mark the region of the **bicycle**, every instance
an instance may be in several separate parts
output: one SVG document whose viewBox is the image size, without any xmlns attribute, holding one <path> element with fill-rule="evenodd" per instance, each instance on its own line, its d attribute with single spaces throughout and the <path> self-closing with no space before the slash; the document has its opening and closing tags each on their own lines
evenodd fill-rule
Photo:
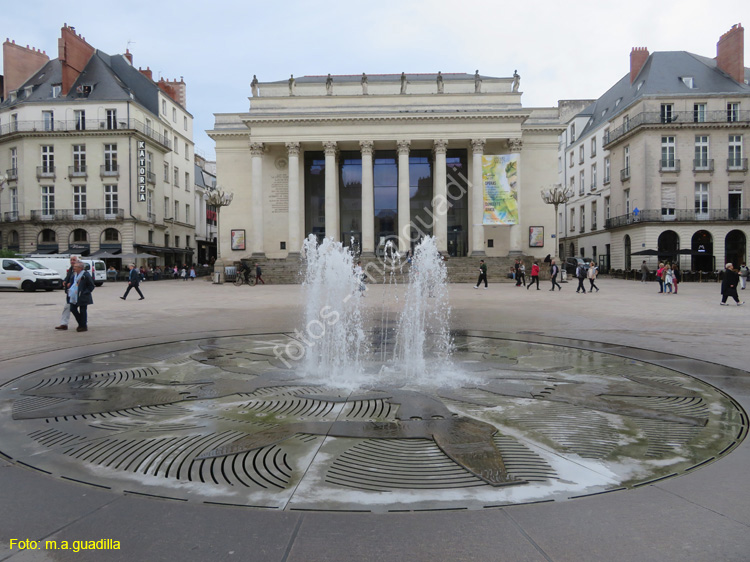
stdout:
<svg viewBox="0 0 750 562">
<path fill-rule="evenodd" d="M 246 276 L 243 272 L 237 272 L 234 283 L 235 286 L 240 286 L 246 284 L 250 286 L 254 286 L 256 282 L 255 278 L 251 275 Z"/>
</svg>

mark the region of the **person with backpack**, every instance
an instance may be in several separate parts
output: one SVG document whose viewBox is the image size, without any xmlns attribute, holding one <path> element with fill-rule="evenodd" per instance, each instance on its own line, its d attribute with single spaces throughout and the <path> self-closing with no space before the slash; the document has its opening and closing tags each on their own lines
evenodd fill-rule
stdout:
<svg viewBox="0 0 750 562">
<path fill-rule="evenodd" d="M 562 289 L 561 285 L 557 281 L 557 276 L 559 275 L 560 271 L 559 267 L 556 263 L 554 259 L 551 259 L 550 266 L 550 272 L 552 287 L 549 291 L 554 291 L 556 286 L 558 287 L 558 291 Z"/>
<path fill-rule="evenodd" d="M 579 262 L 576 269 L 576 276 L 578 280 L 578 286 L 576 292 L 577 294 L 582 291 L 584 295 L 586 292 L 584 285 L 584 281 L 586 278 L 586 270 L 583 262 Z"/>
</svg>

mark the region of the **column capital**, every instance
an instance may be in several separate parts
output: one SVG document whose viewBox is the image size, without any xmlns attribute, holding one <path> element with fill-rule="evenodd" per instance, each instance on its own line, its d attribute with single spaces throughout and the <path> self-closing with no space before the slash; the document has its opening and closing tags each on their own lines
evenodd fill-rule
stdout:
<svg viewBox="0 0 750 562">
<path fill-rule="evenodd" d="M 249 146 L 250 148 L 251 156 L 262 156 L 264 152 L 265 147 L 263 143 L 251 142 L 250 142 Z"/>
<path fill-rule="evenodd" d="M 521 138 L 512 138 L 507 140 L 508 145 L 510 152 L 520 152 L 523 146 L 523 142 Z"/>
<path fill-rule="evenodd" d="M 486 139 L 471 139 L 472 152 L 475 154 L 483 154 L 486 141 Z"/>
<path fill-rule="evenodd" d="M 288 151 L 288 155 L 291 156 L 299 156 L 301 147 L 301 143 L 297 142 L 287 142 L 289 143 L 285 143 L 285 145 Z"/>
<path fill-rule="evenodd" d="M 359 142 L 361 152 L 364 156 L 366 154 L 371 155 L 373 154 L 374 146 L 374 142 L 369 140 L 364 140 Z"/>
<path fill-rule="evenodd" d="M 436 139 L 434 142 L 433 149 L 436 154 L 445 154 L 447 151 L 448 140 L 442 139 Z"/>
<path fill-rule="evenodd" d="M 337 143 L 334 141 L 323 141 L 324 152 L 326 156 L 335 156 L 337 152 Z"/>
<path fill-rule="evenodd" d="M 410 146 L 410 141 L 408 140 L 399 140 L 401 141 L 397 141 L 397 150 L 399 155 L 407 155 L 409 154 Z"/>
</svg>

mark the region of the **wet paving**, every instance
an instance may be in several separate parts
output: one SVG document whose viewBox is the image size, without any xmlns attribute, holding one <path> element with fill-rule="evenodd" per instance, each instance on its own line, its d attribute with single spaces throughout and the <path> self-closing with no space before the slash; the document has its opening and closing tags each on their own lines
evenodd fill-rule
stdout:
<svg viewBox="0 0 750 562">
<path fill-rule="evenodd" d="M 499 336 L 454 333 L 454 353 L 449 363 L 431 363 L 419 379 L 399 377 L 397 367 L 371 361 L 345 381 L 304 377 L 300 368 L 290 368 L 279 352 L 296 341 L 292 334 L 227 337 L 169 343 L 98 355 L 28 374 L 0 389 L 0 439 L 3 455 L 14 462 L 68 480 L 120 491 L 192 502 L 249 506 L 275 510 L 396 512 L 412 510 L 475 509 L 534 502 L 558 501 L 636 487 L 698 470 L 732 451 L 747 434 L 747 417 L 732 397 L 685 373 L 618 351 L 618 355 L 555 345 L 507 340 Z M 373 337 L 372 356 L 381 358 L 389 337 Z M 700 372 L 701 362 L 691 361 L 691 372 Z"/>
</svg>

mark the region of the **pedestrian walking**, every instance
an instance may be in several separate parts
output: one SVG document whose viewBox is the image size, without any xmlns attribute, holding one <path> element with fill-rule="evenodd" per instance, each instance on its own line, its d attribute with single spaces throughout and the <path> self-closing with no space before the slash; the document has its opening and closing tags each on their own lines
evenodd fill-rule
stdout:
<svg viewBox="0 0 750 562">
<path fill-rule="evenodd" d="M 531 279 L 527 287 L 527 291 L 535 282 L 538 290 L 540 290 L 539 285 L 539 273 L 540 269 L 538 264 L 536 261 L 532 264 L 531 273 Z"/>
<path fill-rule="evenodd" d="M 665 294 L 667 293 L 671 294 L 672 292 L 673 273 L 671 267 L 668 262 L 664 267 L 662 272 L 662 276 L 664 284 L 664 288 L 663 289 Z"/>
<path fill-rule="evenodd" d="M 678 294 L 678 285 L 680 281 L 680 271 L 679 266 L 676 264 L 672 266 L 672 271 L 674 294 Z"/>
<path fill-rule="evenodd" d="M 584 281 L 586 278 L 586 270 L 583 263 L 579 263 L 576 268 L 576 277 L 578 280 L 578 286 L 576 292 L 577 293 L 581 292 L 581 290 L 584 295 L 586 292 L 584 285 Z"/>
<path fill-rule="evenodd" d="M 144 300 L 145 298 L 141 291 L 139 287 L 140 281 L 140 275 L 134 264 L 129 264 L 129 269 L 128 286 L 123 296 L 119 297 L 125 301 L 131 289 L 135 289 L 135 290 L 140 296 L 139 300 Z"/>
<path fill-rule="evenodd" d="M 647 282 L 649 273 L 650 273 L 646 260 L 645 259 L 642 263 L 641 268 L 642 281 L 643 283 Z"/>
<path fill-rule="evenodd" d="M 738 306 L 745 305 L 744 301 L 740 301 L 737 292 L 737 287 L 740 277 L 733 267 L 733 263 L 727 263 L 726 265 L 721 287 L 722 300 L 720 304 L 725 306 L 728 297 L 732 297 Z"/>
<path fill-rule="evenodd" d="M 600 289 L 595 285 L 595 281 L 598 274 L 598 269 L 592 260 L 589 265 L 589 270 L 588 268 L 587 276 L 590 282 L 590 287 L 589 292 L 593 292 L 595 288 L 598 293 Z"/>
<path fill-rule="evenodd" d="M 526 287 L 525 270 L 525 264 L 522 262 L 520 262 L 518 272 L 520 285 Z"/>
<path fill-rule="evenodd" d="M 658 267 L 658 268 L 656 272 L 656 276 L 659 283 L 660 288 L 659 293 L 663 293 L 664 291 L 664 282 L 663 278 L 664 264 L 659 262 Z"/>
<path fill-rule="evenodd" d="M 260 266 L 258 262 L 255 265 L 256 272 L 255 270 L 256 276 L 256 287 L 258 283 L 259 282 L 265 284 L 264 280 L 262 278 L 262 271 Z"/>
<path fill-rule="evenodd" d="M 516 286 L 520 286 L 521 282 L 520 281 L 520 269 L 521 263 L 519 259 L 516 259 L 514 265 L 514 278 L 516 281 Z"/>
<path fill-rule="evenodd" d="M 194 281 L 196 277 L 195 267 L 191 267 L 190 270 L 189 276 L 191 281 Z"/>
<path fill-rule="evenodd" d="M 71 314 L 70 302 L 67 296 L 67 290 L 71 285 L 73 276 L 75 275 L 74 270 L 74 266 L 80 256 L 70 256 L 70 266 L 66 273 L 66 276 L 63 282 L 63 289 L 66 297 L 66 301 L 62 312 L 60 324 L 54 328 L 57 330 L 67 330 Z"/>
<path fill-rule="evenodd" d="M 482 281 L 484 281 L 485 287 L 483 288 L 488 289 L 487 276 L 487 267 L 484 260 L 480 260 L 479 273 L 479 277 L 477 283 L 474 288 L 478 289 Z"/>
<path fill-rule="evenodd" d="M 741 290 L 745 290 L 747 282 L 748 277 L 750 274 L 750 270 L 747 265 L 743 262 L 741 265 L 739 273 L 740 279 L 740 286 Z"/>
<path fill-rule="evenodd" d="M 550 291 L 554 291 L 556 286 L 558 287 L 558 291 L 562 289 L 561 285 L 557 282 L 557 278 L 560 271 L 559 267 L 556 263 L 554 259 L 551 259 L 550 273 L 551 277 L 552 286 Z"/>
<path fill-rule="evenodd" d="M 74 273 L 71 286 L 68 290 L 68 300 L 70 304 L 70 309 L 78 324 L 77 332 L 83 332 L 87 331 L 88 316 L 87 311 L 88 306 L 93 304 L 92 292 L 95 288 L 94 282 L 90 274 L 84 269 L 84 265 L 82 261 L 76 261 L 73 267 Z"/>
</svg>

